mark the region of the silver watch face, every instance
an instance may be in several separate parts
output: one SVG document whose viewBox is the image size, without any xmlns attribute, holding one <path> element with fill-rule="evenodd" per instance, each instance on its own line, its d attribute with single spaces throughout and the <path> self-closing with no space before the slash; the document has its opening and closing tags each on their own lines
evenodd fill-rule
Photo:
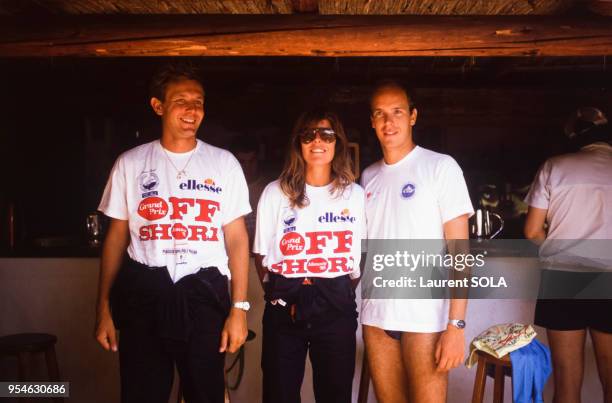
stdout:
<svg viewBox="0 0 612 403">
<path fill-rule="evenodd" d="M 464 320 L 457 320 L 456 323 L 456 328 L 457 326 L 460 330 L 461 329 L 465 328 L 466 324 Z"/>
<path fill-rule="evenodd" d="M 248 301 L 245 301 L 241 302 L 237 302 L 232 305 L 236 308 L 241 309 L 245 311 L 248 311 L 250 308 L 250 304 Z"/>
</svg>

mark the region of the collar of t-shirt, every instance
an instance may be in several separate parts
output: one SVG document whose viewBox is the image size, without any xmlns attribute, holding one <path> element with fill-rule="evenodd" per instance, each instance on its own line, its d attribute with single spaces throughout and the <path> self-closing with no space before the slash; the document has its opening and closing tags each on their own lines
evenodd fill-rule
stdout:
<svg viewBox="0 0 612 403">
<path fill-rule="evenodd" d="M 332 183 L 322 186 L 313 186 L 306 183 L 305 186 L 306 190 L 306 194 L 313 196 L 329 194 L 329 192 L 332 187 Z"/>
<path fill-rule="evenodd" d="M 417 145 L 405 156 L 400 160 L 395 163 L 391 164 L 387 164 L 384 160 L 383 158 L 382 163 L 382 169 L 389 170 L 396 169 L 401 166 L 405 164 L 409 161 L 415 158 L 418 153 L 420 153 L 421 147 Z"/>
<path fill-rule="evenodd" d="M 201 145 L 199 140 L 197 140 L 195 148 L 189 151 L 181 153 L 176 153 L 164 148 L 161 143 L 161 141 L 158 141 L 159 150 L 167 155 L 171 160 L 176 161 L 181 161 L 186 160 L 192 156 L 193 154 L 197 153 Z M 176 167 L 180 169 L 182 167 Z"/>
</svg>

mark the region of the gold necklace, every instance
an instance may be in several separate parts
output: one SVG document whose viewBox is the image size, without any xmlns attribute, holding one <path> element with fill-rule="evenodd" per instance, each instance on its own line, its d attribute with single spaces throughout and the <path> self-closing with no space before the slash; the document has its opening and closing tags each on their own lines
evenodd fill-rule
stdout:
<svg viewBox="0 0 612 403">
<path fill-rule="evenodd" d="M 170 157 L 166 149 L 162 146 L 162 149 L 168 160 L 173 167 L 177 172 L 177 180 L 182 180 L 182 179 L 187 177 L 187 174 L 186 169 L 188 166 L 192 158 L 195 153 L 197 147 L 197 143 L 195 148 L 193 149 L 189 158 L 181 170 L 178 169 Z"/>
</svg>

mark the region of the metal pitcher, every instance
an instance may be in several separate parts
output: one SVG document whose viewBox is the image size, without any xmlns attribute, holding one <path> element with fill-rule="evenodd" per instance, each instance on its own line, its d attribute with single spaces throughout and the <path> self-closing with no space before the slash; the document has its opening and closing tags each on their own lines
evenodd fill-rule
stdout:
<svg viewBox="0 0 612 403">
<path fill-rule="evenodd" d="M 99 213 L 94 212 L 87 215 L 86 220 L 86 225 L 89 241 L 89 245 L 92 247 L 96 247 L 100 246 L 101 242 L 101 238 L 102 226 L 101 219 Z"/>
<path fill-rule="evenodd" d="M 470 232 L 472 238 L 481 239 L 491 239 L 498 235 L 504 229 L 504 221 L 499 214 L 488 211 L 487 209 L 479 208 L 471 219 Z M 495 217 L 499 222 L 499 228 L 495 230 L 494 229 L 491 217 Z"/>
</svg>

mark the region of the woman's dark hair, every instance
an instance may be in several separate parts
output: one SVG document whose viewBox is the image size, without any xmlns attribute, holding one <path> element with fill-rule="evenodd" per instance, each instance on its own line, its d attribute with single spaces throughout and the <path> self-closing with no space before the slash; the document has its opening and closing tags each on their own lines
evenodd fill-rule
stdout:
<svg viewBox="0 0 612 403">
<path fill-rule="evenodd" d="M 348 148 L 348 141 L 340 120 L 336 114 L 326 109 L 318 108 L 303 113 L 298 119 L 292 131 L 287 156 L 284 167 L 279 179 L 282 191 L 289 199 L 292 207 L 304 208 L 309 202 L 305 193 L 306 163 L 303 158 L 300 140 L 300 133 L 322 120 L 328 120 L 336 135 L 335 151 L 331 166 L 332 185 L 330 191 L 332 195 L 339 196 L 355 179 L 352 169 L 352 164 Z"/>
</svg>

